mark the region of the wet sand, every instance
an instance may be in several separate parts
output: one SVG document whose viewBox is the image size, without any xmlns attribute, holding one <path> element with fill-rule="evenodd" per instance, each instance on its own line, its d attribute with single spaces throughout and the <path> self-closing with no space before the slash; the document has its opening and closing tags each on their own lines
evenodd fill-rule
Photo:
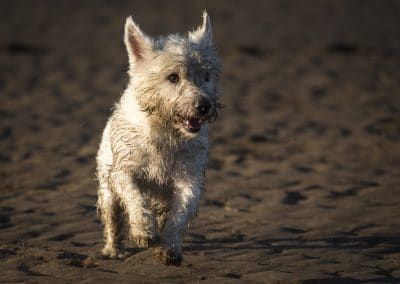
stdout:
<svg viewBox="0 0 400 284">
<path fill-rule="evenodd" d="M 120 1 L 113 5 L 108 1 L 39 1 L 1 1 L 0 9 L 0 282 L 112 282 L 186 282 L 232 283 L 236 282 L 301 283 L 394 283 L 400 281 L 400 46 L 400 1 L 221 1 L 149 2 Z M 122 34 L 125 17 L 130 14 L 151 35 L 186 31 L 199 25 L 204 7 L 211 15 L 216 40 L 224 66 L 222 81 L 225 109 L 211 130 L 211 152 L 207 174 L 208 184 L 197 218 L 188 232 L 184 245 L 184 261 L 181 267 L 166 267 L 153 260 L 150 250 L 131 249 L 132 255 L 124 260 L 105 260 L 96 256 L 102 245 L 102 228 L 96 213 L 95 157 L 101 133 L 112 106 L 127 85 L 127 59 L 122 41 Z"/>
</svg>

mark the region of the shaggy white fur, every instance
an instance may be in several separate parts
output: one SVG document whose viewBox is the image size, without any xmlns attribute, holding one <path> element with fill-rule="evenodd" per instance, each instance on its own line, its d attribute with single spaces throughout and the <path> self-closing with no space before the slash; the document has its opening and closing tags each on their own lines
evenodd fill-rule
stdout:
<svg viewBox="0 0 400 284">
<path fill-rule="evenodd" d="M 104 227 L 105 245 L 102 251 L 103 255 L 113 258 L 125 256 L 121 245 L 124 223 L 129 224 L 129 237 L 140 247 L 155 246 L 155 255 L 166 265 L 179 265 L 182 260 L 182 238 L 190 222 L 197 212 L 199 199 L 205 187 L 205 169 L 208 152 L 208 123 L 214 121 L 217 116 L 219 93 L 217 86 L 221 67 L 213 43 L 210 20 L 204 11 L 202 26 L 186 35 L 173 35 L 153 39 L 143 33 L 130 17 L 126 20 L 124 40 L 128 52 L 130 81 L 128 86 L 115 108 L 105 127 L 97 157 L 97 174 L 99 182 L 98 197 L 98 208 Z"/>
</svg>

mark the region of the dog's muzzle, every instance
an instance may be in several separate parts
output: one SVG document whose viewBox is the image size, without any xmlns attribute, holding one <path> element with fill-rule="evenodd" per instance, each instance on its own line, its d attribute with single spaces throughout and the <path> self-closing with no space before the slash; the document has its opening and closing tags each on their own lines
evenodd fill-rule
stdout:
<svg viewBox="0 0 400 284">
<path fill-rule="evenodd" d="M 202 99 L 200 99 L 195 103 L 195 107 L 197 111 L 200 116 L 205 117 L 208 113 L 209 112 L 211 107 L 211 103 L 207 98 L 203 97 L 200 98 Z"/>
<path fill-rule="evenodd" d="M 213 107 L 212 106 L 212 102 L 207 98 L 202 96 L 200 99 L 198 99 L 194 105 L 194 111 L 192 115 L 183 118 L 183 125 L 188 132 L 192 133 L 196 133 L 200 131 L 202 126 L 206 121 L 211 122 L 215 119 L 216 115 Z"/>
</svg>

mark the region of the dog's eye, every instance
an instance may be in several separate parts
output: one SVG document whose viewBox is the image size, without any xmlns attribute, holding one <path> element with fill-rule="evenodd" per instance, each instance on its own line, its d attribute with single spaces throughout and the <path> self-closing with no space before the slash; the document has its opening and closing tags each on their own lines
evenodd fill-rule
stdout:
<svg viewBox="0 0 400 284">
<path fill-rule="evenodd" d="M 204 75 L 204 80 L 205 82 L 209 82 L 210 80 L 210 73 L 208 72 L 207 71 Z"/>
<path fill-rule="evenodd" d="M 170 82 L 175 84 L 179 82 L 179 75 L 175 73 L 173 73 L 169 75 L 168 78 L 168 79 Z"/>
</svg>

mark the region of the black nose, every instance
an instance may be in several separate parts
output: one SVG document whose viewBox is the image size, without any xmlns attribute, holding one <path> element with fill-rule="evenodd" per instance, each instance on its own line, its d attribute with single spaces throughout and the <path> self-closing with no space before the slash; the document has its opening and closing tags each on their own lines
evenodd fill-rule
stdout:
<svg viewBox="0 0 400 284">
<path fill-rule="evenodd" d="M 195 107 L 198 111 L 201 116 L 205 115 L 209 112 L 211 105 L 211 104 L 208 99 L 207 99 L 203 97 L 201 99 L 196 102 Z"/>
</svg>

